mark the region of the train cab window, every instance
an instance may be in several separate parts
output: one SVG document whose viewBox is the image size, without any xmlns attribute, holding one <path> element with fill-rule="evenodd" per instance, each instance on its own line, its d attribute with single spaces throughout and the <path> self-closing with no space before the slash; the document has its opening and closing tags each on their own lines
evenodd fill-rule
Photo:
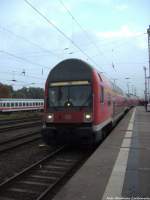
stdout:
<svg viewBox="0 0 150 200">
<path fill-rule="evenodd" d="M 100 92 L 100 103 L 104 103 L 104 89 L 101 85 Z"/>
</svg>

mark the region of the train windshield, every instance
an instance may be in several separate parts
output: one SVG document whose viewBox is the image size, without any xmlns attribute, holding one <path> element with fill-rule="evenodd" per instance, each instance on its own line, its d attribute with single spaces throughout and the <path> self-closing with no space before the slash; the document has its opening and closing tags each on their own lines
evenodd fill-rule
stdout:
<svg viewBox="0 0 150 200">
<path fill-rule="evenodd" d="M 49 107 L 91 107 L 92 101 L 92 97 L 91 86 L 89 85 L 73 85 L 69 86 L 60 86 L 50 87 L 49 90 Z"/>
</svg>

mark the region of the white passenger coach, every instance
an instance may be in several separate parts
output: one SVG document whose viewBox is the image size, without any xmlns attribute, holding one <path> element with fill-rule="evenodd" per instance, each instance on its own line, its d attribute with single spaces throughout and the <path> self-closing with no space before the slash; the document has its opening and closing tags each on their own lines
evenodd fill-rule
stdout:
<svg viewBox="0 0 150 200">
<path fill-rule="evenodd" d="M 42 110 L 44 109 L 44 99 L 23 99 L 7 98 L 0 98 L 0 112 L 8 112 L 21 111 Z"/>
</svg>

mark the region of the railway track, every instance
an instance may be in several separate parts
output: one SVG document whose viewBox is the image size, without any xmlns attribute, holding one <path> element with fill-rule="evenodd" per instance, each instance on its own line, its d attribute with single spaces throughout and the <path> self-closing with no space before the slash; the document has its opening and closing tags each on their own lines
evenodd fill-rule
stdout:
<svg viewBox="0 0 150 200">
<path fill-rule="evenodd" d="M 52 194 L 52 192 L 64 179 L 79 163 L 85 156 L 85 152 L 84 155 L 80 152 L 74 152 L 66 151 L 64 146 L 63 146 L 53 152 L 49 155 L 34 164 L 33 164 L 14 176 L 10 178 L 1 184 L 0 185 L 0 199 L 3 200 L 42 200 L 47 199 L 47 195 Z M 48 199 L 50 199 L 49 196 Z"/>
<path fill-rule="evenodd" d="M 40 132 L 33 132 L 29 134 L 25 134 L 18 136 L 17 136 L 11 139 L 0 142 L 0 153 L 4 152 L 8 152 L 6 151 L 11 150 L 24 144 L 26 144 L 37 140 L 41 138 L 41 136 Z"/>
<path fill-rule="evenodd" d="M 18 124 L 8 125 L 1 126 L 0 131 L 0 133 L 9 131 L 19 129 L 32 127 L 39 126 L 42 124 L 41 120 L 37 120 L 32 122 L 31 121 L 23 122 Z"/>
<path fill-rule="evenodd" d="M 6 120 L 0 120 L 0 126 L 9 125 L 19 123 L 33 121 L 40 120 L 41 117 L 27 117 L 29 118 L 25 117 L 23 118 L 16 119 Z"/>
</svg>

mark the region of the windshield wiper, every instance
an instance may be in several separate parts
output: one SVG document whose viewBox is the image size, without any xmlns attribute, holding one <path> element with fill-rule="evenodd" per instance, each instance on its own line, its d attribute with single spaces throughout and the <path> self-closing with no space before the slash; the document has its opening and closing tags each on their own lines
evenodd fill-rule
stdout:
<svg viewBox="0 0 150 200">
<path fill-rule="evenodd" d="M 81 110 L 84 105 L 85 107 L 87 103 L 90 99 L 91 97 L 92 99 L 92 94 L 90 93 L 86 100 L 84 102 L 80 107 Z"/>
<path fill-rule="evenodd" d="M 48 107 L 53 108 L 55 109 L 53 110 L 57 110 L 57 108 L 54 103 L 55 102 L 52 102 L 50 99 L 48 102 L 53 105 Z"/>
</svg>

